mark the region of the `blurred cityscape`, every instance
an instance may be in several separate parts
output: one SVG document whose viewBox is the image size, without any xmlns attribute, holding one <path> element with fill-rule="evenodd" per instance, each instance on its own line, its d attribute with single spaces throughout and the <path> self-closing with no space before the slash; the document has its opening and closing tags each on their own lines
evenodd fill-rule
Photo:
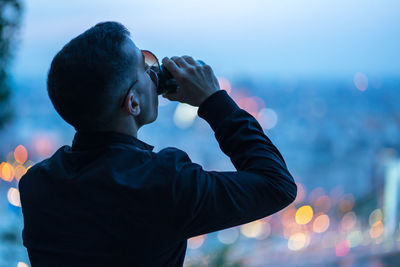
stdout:
<svg viewBox="0 0 400 267">
<path fill-rule="evenodd" d="M 298 194 L 294 203 L 275 214 L 247 224 L 189 239 L 185 266 L 325 266 L 396 266 L 400 261 L 400 137 L 400 78 L 376 76 L 358 72 L 349 77 L 300 79 L 289 76 L 277 78 L 255 78 L 243 77 L 227 78 L 219 77 L 221 88 L 227 91 L 240 107 L 246 110 L 258 120 L 268 136 L 281 152 L 298 186 Z M 70 145 L 75 132 L 55 112 L 48 98 L 44 80 L 26 79 L 11 82 L 14 92 L 12 103 L 16 110 L 16 119 L 0 133 L 0 266 L 30 266 L 26 250 L 22 244 L 21 233 L 23 226 L 17 182 L 30 166 L 50 156 L 62 145 Z M 158 119 L 154 123 L 139 130 L 138 138 L 154 146 L 156 152 L 165 147 L 174 146 L 187 152 L 193 162 L 199 163 L 207 170 L 235 170 L 229 158 L 221 152 L 211 129 L 206 122 L 197 116 L 197 109 L 188 105 L 171 102 L 160 97 Z"/>
</svg>

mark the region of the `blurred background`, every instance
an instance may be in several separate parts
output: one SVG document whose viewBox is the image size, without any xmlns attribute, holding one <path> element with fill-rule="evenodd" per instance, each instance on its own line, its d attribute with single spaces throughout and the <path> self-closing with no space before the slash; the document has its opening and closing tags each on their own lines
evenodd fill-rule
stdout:
<svg viewBox="0 0 400 267">
<path fill-rule="evenodd" d="M 108 1 L 68 0 L 0 0 L 0 262 L 0 266 L 30 266 L 28 255 L 22 243 L 23 220 L 19 200 L 18 181 L 30 166 L 50 156 L 62 145 L 70 145 L 75 131 L 57 115 L 47 95 L 46 77 L 52 58 L 70 40 L 98 22 L 111 20 L 123 23 L 131 32 L 133 41 L 139 48 L 153 51 L 158 57 L 190 55 L 211 65 L 221 85 L 239 105 L 259 121 L 267 135 L 282 153 L 298 187 L 298 194 L 294 203 L 274 215 L 243 225 L 189 239 L 185 266 L 331 266 L 398 266 L 400 259 L 400 64 L 400 2 L 395 0 L 328 0 L 275 1 L 269 0 L 193 0 Z M 156 152 L 169 145 L 186 151 L 194 162 L 201 164 L 207 170 L 235 170 L 229 158 L 221 152 L 210 127 L 196 115 L 197 109 L 188 105 L 171 102 L 160 97 L 159 118 L 139 131 L 138 138 L 154 146 Z"/>
</svg>

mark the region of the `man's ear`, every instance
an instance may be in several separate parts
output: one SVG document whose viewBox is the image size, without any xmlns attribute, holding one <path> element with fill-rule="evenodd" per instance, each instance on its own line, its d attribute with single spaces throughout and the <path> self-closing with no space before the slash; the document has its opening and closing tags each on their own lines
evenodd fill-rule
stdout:
<svg viewBox="0 0 400 267">
<path fill-rule="evenodd" d="M 125 110 L 129 113 L 134 116 L 138 116 L 139 115 L 141 111 L 140 106 L 140 99 L 138 93 L 134 90 L 130 90 L 130 91 L 127 96 L 124 104 Z"/>
</svg>

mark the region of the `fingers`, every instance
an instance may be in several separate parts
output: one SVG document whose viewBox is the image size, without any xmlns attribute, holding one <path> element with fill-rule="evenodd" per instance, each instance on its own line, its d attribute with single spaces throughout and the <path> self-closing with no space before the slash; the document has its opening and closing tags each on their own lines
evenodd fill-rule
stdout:
<svg viewBox="0 0 400 267">
<path fill-rule="evenodd" d="M 206 63 L 205 62 L 201 60 L 197 60 L 197 62 L 201 65 L 206 65 Z"/>
<path fill-rule="evenodd" d="M 191 57 L 186 55 L 181 57 L 183 58 L 187 61 L 186 62 L 193 66 L 196 66 L 197 65 L 196 61 Z"/>
<path fill-rule="evenodd" d="M 182 68 L 186 68 L 190 67 L 190 66 L 186 60 L 182 57 L 181 57 L 174 56 L 170 58 L 178 65 L 178 66 Z"/>
<path fill-rule="evenodd" d="M 162 62 L 171 73 L 174 77 L 176 77 L 180 76 L 181 72 L 178 65 L 172 60 L 167 57 L 164 57 L 162 60 Z"/>
<path fill-rule="evenodd" d="M 181 57 L 175 56 L 171 57 L 170 60 L 174 62 L 176 66 L 180 67 L 181 68 L 188 68 L 193 66 L 204 65 L 206 64 L 201 60 L 195 60 L 190 56 L 185 55 Z M 164 65 L 164 59 L 168 59 L 169 58 L 164 58 L 163 61 Z"/>
</svg>

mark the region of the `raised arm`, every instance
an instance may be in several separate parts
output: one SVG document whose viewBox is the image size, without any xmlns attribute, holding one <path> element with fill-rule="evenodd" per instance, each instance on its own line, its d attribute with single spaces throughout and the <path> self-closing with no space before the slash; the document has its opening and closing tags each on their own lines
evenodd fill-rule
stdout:
<svg viewBox="0 0 400 267">
<path fill-rule="evenodd" d="M 200 165 L 193 163 L 185 152 L 175 148 L 167 148 L 160 151 L 157 156 L 158 164 L 166 175 L 171 178 L 170 191 L 172 201 L 171 206 L 175 212 L 171 213 L 174 230 L 178 232 L 180 238 L 187 238 L 235 226 L 259 219 L 272 214 L 282 209 L 294 201 L 297 193 L 297 188 L 281 154 L 264 133 L 260 125 L 255 118 L 236 104 L 224 90 L 217 90 L 206 98 L 199 106 L 198 115 L 207 121 L 215 132 L 215 136 L 222 150 L 231 160 L 237 171 L 233 172 L 204 171 Z"/>
</svg>

